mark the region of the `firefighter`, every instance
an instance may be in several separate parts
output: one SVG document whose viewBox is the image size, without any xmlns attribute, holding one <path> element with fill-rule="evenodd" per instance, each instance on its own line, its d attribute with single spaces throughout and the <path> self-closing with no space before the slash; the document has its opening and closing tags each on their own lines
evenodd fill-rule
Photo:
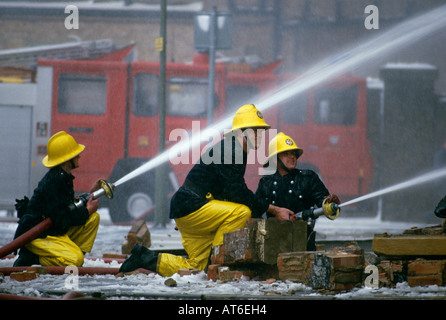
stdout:
<svg viewBox="0 0 446 320">
<path fill-rule="evenodd" d="M 268 157 L 264 167 L 272 167 L 276 169 L 275 174 L 265 175 L 260 179 L 256 194 L 270 203 L 274 205 L 287 208 L 296 213 L 304 211 L 303 217 L 308 221 L 307 235 L 308 233 L 307 250 L 315 251 L 315 243 L 314 220 L 311 214 L 314 207 L 321 207 L 324 199 L 329 196 L 329 202 L 341 203 L 336 195 L 330 195 L 328 190 L 315 172 L 311 170 L 304 170 L 296 169 L 297 159 L 303 154 L 303 149 L 299 148 L 291 137 L 280 132 L 269 142 Z M 268 212 L 266 217 L 272 217 Z M 269 162 L 272 161 L 273 165 Z"/>
<path fill-rule="evenodd" d="M 53 135 L 47 143 L 47 155 L 42 161 L 43 165 L 49 169 L 36 188 L 30 200 L 26 198 L 18 201 L 17 209 L 20 220 L 15 235 L 15 239 L 49 216 L 53 225 L 35 239 L 20 248 L 19 255 L 13 266 L 28 266 L 34 264 L 40 264 L 44 266 L 82 266 L 84 261 L 84 253 L 91 251 L 99 225 L 98 201 L 90 197 L 85 207 L 78 208 L 73 205 L 75 198 L 73 187 L 73 179 L 72 170 L 78 168 L 80 155 L 86 146 L 77 143 L 73 137 L 65 132 L 61 131 Z M 97 182 L 90 192 L 96 191 L 100 187 Z"/>
<path fill-rule="evenodd" d="M 446 231 L 446 196 L 444 196 L 435 207 L 434 212 L 437 217 L 442 218 L 442 223 L 441 221 L 442 228 L 442 232 L 445 233 Z"/>
<path fill-rule="evenodd" d="M 163 276 L 171 276 L 180 269 L 191 268 L 203 270 L 207 267 L 212 247 L 223 243 L 223 234 L 245 227 L 247 219 L 251 217 L 259 217 L 266 211 L 282 220 L 288 220 L 292 212 L 285 208 L 280 208 L 270 204 L 264 199 L 255 195 L 247 186 L 244 180 L 248 151 L 258 148 L 260 144 L 260 130 L 271 128 L 266 123 L 261 113 L 253 104 L 241 106 L 233 117 L 232 130 L 224 134 L 224 138 L 203 154 L 199 161 L 188 174 L 184 183 L 174 195 L 171 201 L 170 219 L 175 219 L 176 225 L 182 236 L 182 243 L 189 258 L 167 254 L 161 254 L 157 255 L 152 251 L 140 245 L 136 245 L 132 251 L 132 255 L 121 265 L 120 272 L 128 272 L 141 267 L 158 273 Z"/>
</svg>

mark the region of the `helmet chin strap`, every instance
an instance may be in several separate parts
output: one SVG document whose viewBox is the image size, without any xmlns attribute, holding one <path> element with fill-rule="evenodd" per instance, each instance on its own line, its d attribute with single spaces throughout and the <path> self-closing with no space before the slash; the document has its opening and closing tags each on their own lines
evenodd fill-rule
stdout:
<svg viewBox="0 0 446 320">
<path fill-rule="evenodd" d="M 75 169 L 76 167 L 75 163 L 73 159 L 70 159 L 70 162 L 72 169 Z"/>
<path fill-rule="evenodd" d="M 277 157 L 277 160 L 279 165 L 282 169 L 288 173 L 292 171 L 291 170 L 287 168 L 283 162 L 281 161 L 279 157 Z"/>
<path fill-rule="evenodd" d="M 249 138 L 246 130 L 248 129 L 246 129 L 242 131 L 243 137 L 245 140 L 247 144 L 247 151 L 251 150 L 255 150 L 256 146 L 255 148 L 255 142 L 253 145 L 253 143 L 250 138 Z"/>
</svg>

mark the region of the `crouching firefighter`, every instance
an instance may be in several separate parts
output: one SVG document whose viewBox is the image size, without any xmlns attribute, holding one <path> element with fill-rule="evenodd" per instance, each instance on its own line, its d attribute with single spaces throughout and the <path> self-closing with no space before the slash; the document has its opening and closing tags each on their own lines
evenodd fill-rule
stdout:
<svg viewBox="0 0 446 320">
<path fill-rule="evenodd" d="M 256 194 L 270 203 L 277 206 L 287 208 L 296 213 L 302 212 L 301 218 L 308 222 L 307 233 L 308 237 L 307 244 L 307 250 L 311 251 L 315 251 L 315 235 L 314 226 L 316 217 L 312 214 L 315 207 L 321 207 L 325 198 L 328 203 L 333 202 L 340 205 L 340 201 L 336 195 L 330 195 L 328 190 L 315 172 L 311 170 L 304 170 L 296 169 L 297 159 L 303 154 L 303 149 L 299 148 L 292 138 L 281 132 L 269 142 L 268 157 L 264 167 L 276 169 L 274 174 L 264 175 L 259 182 Z M 272 217 L 268 212 L 266 217 Z"/>
<path fill-rule="evenodd" d="M 86 146 L 77 143 L 73 137 L 65 132 L 61 131 L 53 135 L 47 143 L 47 155 L 42 161 L 43 165 L 49 169 L 45 176 L 41 179 L 30 200 L 26 197 L 22 200 L 18 200 L 16 206 L 20 220 L 14 238 L 17 238 L 48 217 L 52 220 L 51 226 L 33 240 L 21 247 L 19 251 L 19 255 L 13 266 L 29 266 L 33 264 L 39 264 L 45 266 L 66 266 L 71 265 L 79 267 L 83 265 L 85 252 L 90 252 L 93 246 L 99 225 L 98 200 L 90 196 L 85 206 L 74 206 L 75 197 L 73 186 L 74 177 L 71 172 L 79 166 L 80 155 Z M 90 192 L 96 191 L 99 187 L 98 181 Z"/>
<path fill-rule="evenodd" d="M 260 111 L 256 109 L 254 105 L 245 105 L 238 109 L 233 119 L 232 130 L 224 134 L 224 138 L 213 146 L 202 155 L 199 162 L 189 172 L 184 183 L 174 195 L 171 201 L 170 218 L 175 220 L 177 228 L 181 233 L 183 246 L 189 258 L 164 253 L 158 254 L 140 245 L 136 245 L 132 251 L 132 255 L 121 265 L 120 272 L 129 272 L 139 268 L 144 268 L 158 273 L 163 276 L 171 276 L 181 269 L 190 268 L 205 270 L 209 261 L 212 247 L 223 244 L 223 234 L 245 227 L 247 219 L 251 217 L 259 217 L 266 211 L 282 220 L 288 220 L 292 212 L 285 208 L 280 208 L 268 203 L 266 199 L 256 196 L 247 186 L 244 179 L 248 151 L 257 149 L 260 145 L 261 131 L 269 128 Z"/>
</svg>

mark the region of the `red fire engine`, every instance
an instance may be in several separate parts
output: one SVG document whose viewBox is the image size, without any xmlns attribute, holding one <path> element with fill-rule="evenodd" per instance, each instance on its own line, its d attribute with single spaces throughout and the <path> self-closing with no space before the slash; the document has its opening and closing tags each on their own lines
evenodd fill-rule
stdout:
<svg viewBox="0 0 446 320">
<path fill-rule="evenodd" d="M 49 123 L 37 119 L 36 130 L 50 128 L 48 135 L 63 130 L 74 136 L 77 141 L 88 146 L 82 156 L 82 166 L 76 170 L 75 190 L 86 191 L 97 178 L 106 178 L 112 183 L 157 155 L 158 149 L 158 137 L 159 117 L 158 106 L 159 64 L 155 62 L 125 62 L 115 53 L 95 60 L 39 60 L 37 77 L 38 87 L 37 108 L 51 110 Z M 349 75 L 345 75 L 283 102 L 264 112 L 266 121 L 278 132 L 282 131 L 293 137 L 304 152 L 298 163 L 298 167 L 312 169 L 318 172 L 329 190 L 339 195 L 343 201 L 367 192 L 372 173 L 372 164 L 366 132 L 366 80 Z M 190 131 L 193 121 L 200 121 L 200 127 L 205 128 L 207 124 L 207 105 L 208 66 L 206 57 L 197 53 L 193 63 L 167 63 L 166 80 L 167 103 L 166 108 L 166 139 L 172 130 L 180 128 Z M 218 64 L 216 68 L 215 91 L 218 98 L 215 108 L 215 120 L 232 115 L 241 104 L 250 103 L 263 94 L 289 80 L 293 76 L 274 74 L 275 64 L 254 70 L 245 65 L 245 70 L 234 70 L 234 66 Z M 119 188 L 114 197 L 120 197 L 108 202 L 110 215 L 114 222 L 132 219 L 151 207 L 154 200 L 154 172 L 150 171 Z M 181 184 L 193 163 L 186 165 L 171 165 L 171 192 Z M 248 186 L 255 191 L 259 177 L 253 168 L 247 175 Z M 42 157 L 45 153 L 44 144 L 35 147 Z M 166 148 L 172 145 L 173 141 L 166 141 Z"/>
</svg>

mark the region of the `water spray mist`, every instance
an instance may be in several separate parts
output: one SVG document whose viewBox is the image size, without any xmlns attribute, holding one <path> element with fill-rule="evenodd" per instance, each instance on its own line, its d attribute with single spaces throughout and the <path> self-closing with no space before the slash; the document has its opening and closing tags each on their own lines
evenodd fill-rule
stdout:
<svg viewBox="0 0 446 320">
<path fill-rule="evenodd" d="M 446 27 L 446 5 L 445 5 L 402 23 L 373 38 L 325 59 L 306 71 L 297 79 L 262 97 L 260 101 L 253 102 L 257 108 L 263 112 L 277 104 L 303 92 L 316 85 L 351 71 L 368 62 L 381 56 L 406 47 L 411 44 L 416 42 L 425 37 Z M 199 145 L 203 139 L 210 138 L 212 133 L 216 130 L 222 131 L 231 127 L 232 116 L 222 120 L 200 134 L 201 138 L 191 139 L 186 142 L 182 141 L 173 146 L 174 150 L 167 150 L 115 182 L 114 186 L 116 187 L 168 161 L 170 152 L 178 153 L 188 150 Z M 357 198 L 355 203 L 366 199 Z M 432 179 L 434 175 L 429 175 L 426 179 Z M 351 201 L 342 205 L 344 206 L 352 203 Z M 373 196 L 369 195 L 367 199 Z"/>
</svg>

